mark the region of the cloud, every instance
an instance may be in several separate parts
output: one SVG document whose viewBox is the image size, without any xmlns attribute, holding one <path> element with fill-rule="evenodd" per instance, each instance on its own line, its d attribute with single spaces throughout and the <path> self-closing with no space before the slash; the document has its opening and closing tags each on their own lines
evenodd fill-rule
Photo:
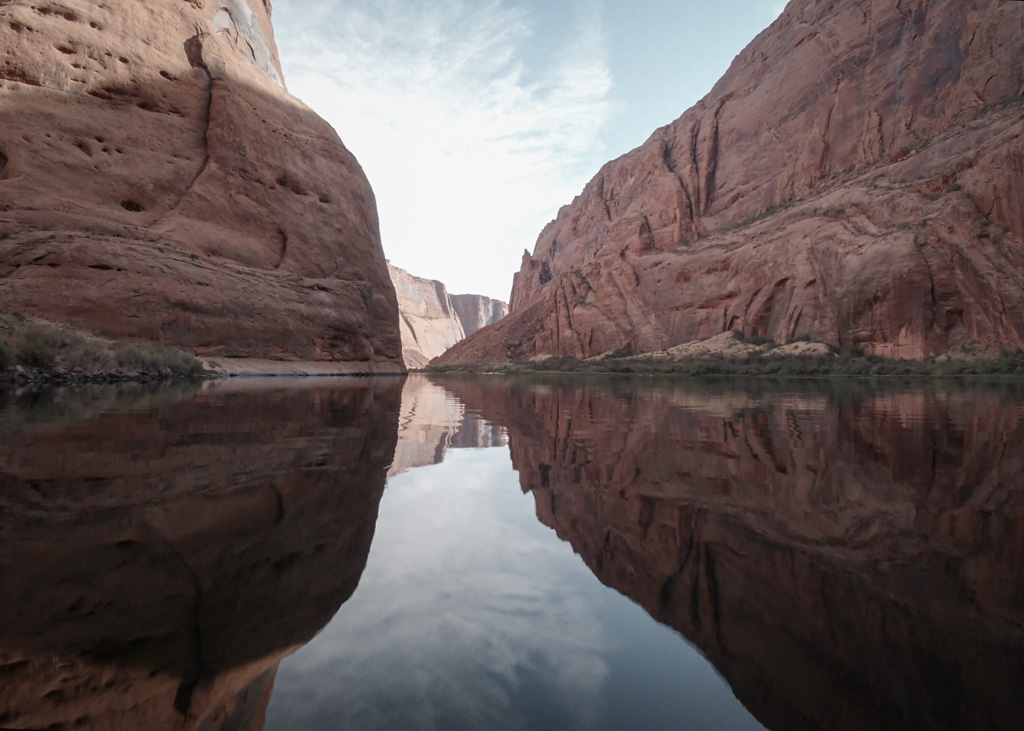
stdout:
<svg viewBox="0 0 1024 731">
<path fill-rule="evenodd" d="M 385 252 L 393 263 L 417 275 L 444 280 L 452 292 L 477 292 L 506 299 L 523 249 L 531 249 L 540 230 L 581 188 L 603 161 L 599 135 L 610 114 L 611 77 L 597 2 L 580 0 L 570 28 L 558 29 L 560 37 L 572 39 L 553 50 L 539 42 L 549 31 L 538 17 L 504 0 L 277 0 L 273 14 L 288 89 L 332 123 L 363 166 L 377 195 Z"/>
</svg>

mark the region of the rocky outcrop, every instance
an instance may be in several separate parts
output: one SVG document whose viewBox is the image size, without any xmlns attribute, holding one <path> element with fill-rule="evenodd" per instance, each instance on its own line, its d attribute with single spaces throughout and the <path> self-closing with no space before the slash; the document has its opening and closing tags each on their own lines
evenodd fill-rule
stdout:
<svg viewBox="0 0 1024 731">
<path fill-rule="evenodd" d="M 218 385 L 199 394 L 192 389 L 117 392 L 111 387 L 48 394 L 5 403 L 0 426 L 0 649 L 0 726 L 22 728 L 260 730 L 279 661 L 318 633 L 356 589 L 367 559 L 388 466 L 394 453 L 401 384 L 395 380 L 324 386 L 310 380 L 286 390 L 249 380 Z"/>
<path fill-rule="evenodd" d="M 270 3 L 257 0 L 110 2 L 79 0 L 33 3 L 14 0 L 0 6 L 0 308 L 70 323 L 112 337 L 141 337 L 187 348 L 203 356 L 333 361 L 361 371 L 401 370 L 397 306 L 383 256 L 374 195 L 360 167 L 328 124 L 285 91 L 270 21 Z"/>
<path fill-rule="evenodd" d="M 451 295 L 451 302 L 460 319 L 466 338 L 483 328 L 496 323 L 508 315 L 508 304 L 481 295 L 465 294 L 463 295 Z"/>
<path fill-rule="evenodd" d="M 792 0 L 779 18 L 744 50 L 709 95 L 634 151 L 608 164 L 543 232 L 514 280 L 510 317 L 452 350 L 443 362 L 497 361 L 543 355 L 586 357 L 614 350 L 651 351 L 733 330 L 785 342 L 802 337 L 890 356 L 924 357 L 965 341 L 1024 347 L 1024 42 L 1024 3 L 1001 1 Z"/>
<path fill-rule="evenodd" d="M 400 315 L 400 327 L 404 362 L 408 368 L 422 368 L 470 334 L 499 320 L 507 314 L 506 304 L 480 295 L 450 295 L 442 282 L 418 277 L 388 263 L 389 271 L 397 296 Z"/>
<path fill-rule="evenodd" d="M 796 388 L 739 392 L 727 386 L 579 386 L 480 381 L 443 381 L 466 406 L 508 429 L 512 459 L 523 489 L 534 496 L 538 518 L 570 543 L 600 580 L 641 604 L 651 616 L 681 632 L 711 660 L 746 707 L 770 729 L 1012 729 L 1024 712 L 1024 698 L 1016 691 L 1024 678 L 1024 487 L 1012 477 L 1024 469 L 1022 452 L 1005 446 L 1024 440 L 1020 389 L 920 391 Z"/>
<path fill-rule="evenodd" d="M 444 284 L 438 281 L 417 277 L 389 264 L 389 271 L 398 299 L 403 358 L 408 368 L 421 368 L 465 337 L 464 331 Z"/>
</svg>

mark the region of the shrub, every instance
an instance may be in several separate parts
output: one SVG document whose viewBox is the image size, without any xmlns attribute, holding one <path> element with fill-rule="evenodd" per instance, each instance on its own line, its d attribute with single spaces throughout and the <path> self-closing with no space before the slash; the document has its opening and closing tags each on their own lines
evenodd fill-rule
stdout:
<svg viewBox="0 0 1024 731">
<path fill-rule="evenodd" d="M 144 372 L 149 371 L 168 372 L 183 375 L 198 375 L 203 368 L 198 360 L 189 354 L 146 341 L 134 340 L 119 340 L 112 343 L 112 352 L 119 368 Z"/>
</svg>

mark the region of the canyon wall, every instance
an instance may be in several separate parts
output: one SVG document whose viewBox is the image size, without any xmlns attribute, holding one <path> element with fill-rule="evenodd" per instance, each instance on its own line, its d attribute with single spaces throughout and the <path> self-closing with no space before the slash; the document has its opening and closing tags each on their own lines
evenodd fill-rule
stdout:
<svg viewBox="0 0 1024 731">
<path fill-rule="evenodd" d="M 355 590 L 367 561 L 388 466 L 394 455 L 401 383 L 393 379 L 325 386 L 309 380 L 289 390 L 252 381 L 224 383 L 200 393 L 193 388 L 118 391 L 107 387 L 16 398 L 7 394 L 0 413 L 0 663 L 0 726 L 17 728 L 152 729 L 195 731 L 260 730 L 279 662 L 320 631 Z"/>
<path fill-rule="evenodd" d="M 408 368 L 422 368 L 432 359 L 441 354 L 465 337 L 464 330 L 443 283 L 418 277 L 389 264 L 389 271 L 398 300 L 403 358 Z"/>
<path fill-rule="evenodd" d="M 471 335 L 483 328 L 496 323 L 508 315 L 508 305 L 503 302 L 479 295 L 465 294 L 463 295 L 451 295 L 452 304 L 462 324 L 466 337 Z"/>
<path fill-rule="evenodd" d="M 179 346 L 206 356 L 332 361 L 360 371 L 402 370 L 397 305 L 382 252 L 375 199 L 360 166 L 328 124 L 286 92 L 272 32 L 269 3 L 256 0 L 156 0 L 152 2 L 65 0 L 59 3 L 13 0 L 0 6 L 0 308 L 70 323 L 111 337 L 140 337 Z"/>
<path fill-rule="evenodd" d="M 702 387 L 620 383 L 605 386 L 461 379 L 440 382 L 470 409 L 507 428 L 512 459 L 523 490 L 534 496 L 538 518 L 572 546 L 600 581 L 638 602 L 653 618 L 681 632 L 714 664 L 744 705 L 769 729 L 1016 729 L 1024 707 L 1018 688 L 1024 676 L 1024 490 L 1014 477 L 1024 468 L 1022 451 L 1005 447 L 1024 441 L 1024 398 L 1019 389 L 909 391 L 860 388 L 822 391 L 819 387 L 733 391 L 727 384 Z"/>
<path fill-rule="evenodd" d="M 743 51 L 711 92 L 675 122 L 656 131 L 643 146 L 604 166 L 578 197 L 542 231 L 533 254 L 526 253 L 513 285 L 510 317 L 452 349 L 443 362 L 501 361 L 543 355 L 586 357 L 618 349 L 644 353 L 733 330 L 785 342 L 803 337 L 889 356 L 926 357 L 968 340 L 1001 347 L 1024 347 L 1024 141 L 1024 3 L 1001 0 L 792 0 L 778 19 Z"/>
<path fill-rule="evenodd" d="M 404 362 L 408 368 L 423 368 L 433 359 L 441 355 L 468 335 L 499 320 L 508 313 L 506 304 L 480 295 L 449 295 L 443 282 L 417 277 L 389 263 L 388 268 L 397 295 L 400 318 L 400 329 Z"/>
</svg>

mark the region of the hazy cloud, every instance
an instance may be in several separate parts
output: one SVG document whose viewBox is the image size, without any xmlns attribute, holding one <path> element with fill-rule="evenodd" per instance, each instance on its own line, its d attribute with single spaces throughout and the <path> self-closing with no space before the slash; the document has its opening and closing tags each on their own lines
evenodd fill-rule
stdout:
<svg viewBox="0 0 1024 731">
<path fill-rule="evenodd" d="M 418 275 L 445 280 L 452 292 L 478 292 L 505 299 L 523 248 L 531 249 L 542 226 L 583 187 L 604 160 L 598 136 L 610 113 L 611 80 L 598 4 L 579 1 L 574 24 L 563 36 L 571 40 L 542 53 L 533 45 L 538 18 L 504 0 L 277 0 L 275 4 L 275 27 L 289 89 L 331 122 L 366 170 L 377 196 L 385 251 L 392 262 Z"/>
</svg>

